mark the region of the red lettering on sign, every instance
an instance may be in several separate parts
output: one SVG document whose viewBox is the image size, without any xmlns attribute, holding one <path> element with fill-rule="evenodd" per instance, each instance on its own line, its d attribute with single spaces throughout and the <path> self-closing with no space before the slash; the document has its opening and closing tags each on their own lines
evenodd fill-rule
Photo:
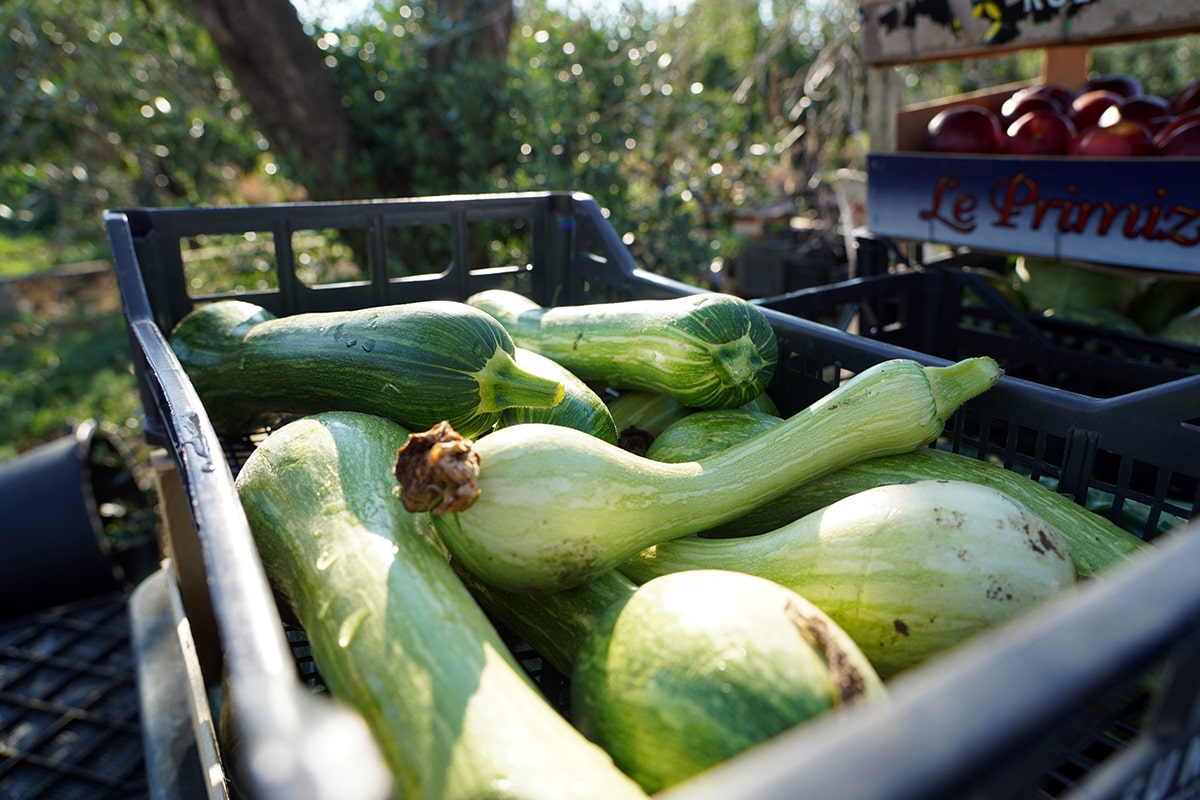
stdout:
<svg viewBox="0 0 1200 800">
<path fill-rule="evenodd" d="M 1166 238 L 1175 243 L 1184 246 L 1194 246 L 1200 243 L 1200 209 L 1176 204 L 1171 207 L 1167 216 L 1177 215 L 1181 219 L 1166 231 Z M 1190 225 L 1190 234 L 1188 231 Z"/>
<path fill-rule="evenodd" d="M 953 175 L 940 177 L 934 189 L 932 208 L 919 212 L 919 218 L 926 221 L 931 220 L 941 222 L 959 232 L 968 233 L 975 229 L 975 219 L 974 214 L 977 204 L 976 198 L 969 194 L 959 194 L 950 199 L 948 192 L 955 193 L 959 186 L 959 180 Z M 942 211 L 943 202 L 949 200 L 949 216 L 943 216 Z"/>
<path fill-rule="evenodd" d="M 998 227 L 1018 228 L 1015 220 L 1026 206 L 1039 204 L 1037 185 L 1022 172 L 1008 180 L 997 183 L 992 195 L 992 203 L 998 214 L 998 218 L 994 225 Z M 1042 213 L 1035 213 L 1035 219 L 1031 229 L 1036 229 L 1040 226 Z"/>
<path fill-rule="evenodd" d="M 1037 231 L 1050 224 L 1061 234 L 1086 234 L 1090 231 L 1103 238 L 1115 232 L 1126 238 L 1153 241 L 1167 240 L 1183 246 L 1200 245 L 1200 210 L 1181 204 L 1148 203 L 1115 203 L 1109 200 L 1093 200 L 1078 197 L 1078 187 L 1066 186 L 1061 197 L 1045 196 L 1035 180 L 1022 172 L 995 183 L 991 192 L 991 203 L 996 215 L 992 225 L 996 227 Z M 1165 201 L 1169 193 L 1164 189 L 1157 189 L 1154 196 Z"/>
</svg>

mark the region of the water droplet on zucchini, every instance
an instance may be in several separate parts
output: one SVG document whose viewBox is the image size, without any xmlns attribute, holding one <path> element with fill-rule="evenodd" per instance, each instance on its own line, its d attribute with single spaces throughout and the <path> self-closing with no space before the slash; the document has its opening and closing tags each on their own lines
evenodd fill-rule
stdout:
<svg viewBox="0 0 1200 800">
<path fill-rule="evenodd" d="M 346 617 L 339 628 L 337 642 L 339 647 L 345 648 L 350 645 L 363 622 L 369 614 L 369 609 L 365 607 L 361 607 Z"/>
</svg>

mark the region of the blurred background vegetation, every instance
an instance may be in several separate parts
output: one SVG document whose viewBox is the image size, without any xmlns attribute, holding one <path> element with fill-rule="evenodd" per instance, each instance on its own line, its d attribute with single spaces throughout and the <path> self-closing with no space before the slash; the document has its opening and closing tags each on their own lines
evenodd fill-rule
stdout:
<svg viewBox="0 0 1200 800">
<path fill-rule="evenodd" d="M 837 168 L 862 168 L 866 153 L 864 68 L 856 57 L 857 4 L 851 0 L 693 0 L 669 5 L 632 0 L 607 6 L 560 0 L 391 0 L 345 2 L 246 0 L 239 19 L 225 19 L 210 0 L 73 0 L 11 0 L 0 5 L 0 86 L 5 108 L 0 135 L 0 462 L 93 417 L 128 443 L 140 439 L 139 408 L 101 220 L 105 208 L 257 203 L 266 201 L 552 189 L 594 194 L 639 263 L 673 277 L 700 282 L 734 261 L 747 242 L 739 218 L 781 214 L 836 225 L 837 209 L 828 181 Z M 906 104 L 1037 76 L 1038 53 L 900 68 Z M 1200 72 L 1196 37 L 1096 48 L 1094 71 L 1135 73 L 1152 93 L 1167 94 Z"/>
</svg>

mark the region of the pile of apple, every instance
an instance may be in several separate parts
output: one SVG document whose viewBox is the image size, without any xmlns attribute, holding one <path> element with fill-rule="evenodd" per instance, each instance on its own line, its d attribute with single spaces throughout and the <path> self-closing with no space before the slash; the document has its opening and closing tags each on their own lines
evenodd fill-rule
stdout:
<svg viewBox="0 0 1200 800">
<path fill-rule="evenodd" d="M 930 120 L 925 133 L 924 150 L 939 153 L 1034 155 L 1101 157 L 1138 157 L 1143 156 L 1200 157 L 1200 77 L 1168 98 L 1145 93 L 1137 78 L 1127 75 L 1108 75 L 1090 79 L 1078 91 L 1046 82 L 1018 90 L 1005 99 L 998 113 L 982 105 L 966 104 L 947 107 Z"/>
</svg>

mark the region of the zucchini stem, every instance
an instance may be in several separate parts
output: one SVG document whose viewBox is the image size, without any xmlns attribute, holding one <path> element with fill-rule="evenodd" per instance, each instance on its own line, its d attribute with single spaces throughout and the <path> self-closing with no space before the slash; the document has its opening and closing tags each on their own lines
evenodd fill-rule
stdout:
<svg viewBox="0 0 1200 800">
<path fill-rule="evenodd" d="M 940 418 L 947 418 L 954 410 L 979 393 L 979 381 L 987 380 L 989 386 L 995 383 L 1003 374 L 1003 370 L 998 367 L 995 361 L 987 357 L 968 358 L 944 367 L 925 367 L 929 380 L 931 392 Z"/>
<path fill-rule="evenodd" d="M 512 355 L 501 349 L 497 349 L 475 376 L 479 386 L 480 403 L 479 407 L 482 412 L 499 412 L 512 407 L 552 407 L 562 401 L 565 391 L 561 382 L 537 375 L 517 365 Z"/>
</svg>

